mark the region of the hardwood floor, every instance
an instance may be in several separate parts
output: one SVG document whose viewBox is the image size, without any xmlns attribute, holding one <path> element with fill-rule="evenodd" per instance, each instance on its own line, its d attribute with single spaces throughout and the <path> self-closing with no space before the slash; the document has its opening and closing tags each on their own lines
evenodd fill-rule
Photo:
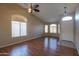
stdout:
<svg viewBox="0 0 79 59">
<path fill-rule="evenodd" d="M 32 40 L 31 40 L 17 44 L 3 48 L 0 48 L 0 55 L 3 56 L 5 55 L 10 56 L 77 56 L 78 55 L 76 50 L 75 49 L 63 46 L 59 46 L 58 43 L 58 38 L 50 37 L 43 37 L 39 38 L 36 39 Z"/>
</svg>

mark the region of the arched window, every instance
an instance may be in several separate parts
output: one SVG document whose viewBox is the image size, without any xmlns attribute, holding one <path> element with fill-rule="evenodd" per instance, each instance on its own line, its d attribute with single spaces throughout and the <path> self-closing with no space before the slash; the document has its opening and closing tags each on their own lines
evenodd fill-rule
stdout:
<svg viewBox="0 0 79 59">
<path fill-rule="evenodd" d="M 55 24 L 50 24 L 50 33 L 57 33 L 57 25 Z"/>
<path fill-rule="evenodd" d="M 12 37 L 16 37 L 25 36 L 27 35 L 27 21 L 26 17 L 19 15 L 12 15 L 11 20 L 11 27 Z"/>
</svg>

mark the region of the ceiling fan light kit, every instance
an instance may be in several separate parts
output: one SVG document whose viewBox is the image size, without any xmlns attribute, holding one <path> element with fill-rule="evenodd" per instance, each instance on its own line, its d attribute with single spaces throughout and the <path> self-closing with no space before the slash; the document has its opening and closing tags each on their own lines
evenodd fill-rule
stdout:
<svg viewBox="0 0 79 59">
<path fill-rule="evenodd" d="M 68 16 L 67 11 L 67 7 L 64 7 L 64 11 L 65 9 L 64 14 L 64 18 L 63 16 L 62 21 L 67 21 L 72 20 L 72 16 Z"/>
<path fill-rule="evenodd" d="M 28 13 L 32 13 L 32 9 L 30 8 L 28 8 Z"/>
<path fill-rule="evenodd" d="M 31 2 L 28 6 L 28 13 L 32 13 L 32 5 Z"/>
</svg>

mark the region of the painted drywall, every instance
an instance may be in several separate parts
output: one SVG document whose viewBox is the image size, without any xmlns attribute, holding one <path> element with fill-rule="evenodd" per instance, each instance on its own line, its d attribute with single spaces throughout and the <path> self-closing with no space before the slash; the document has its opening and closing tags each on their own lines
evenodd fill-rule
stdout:
<svg viewBox="0 0 79 59">
<path fill-rule="evenodd" d="M 69 21 L 62 21 L 62 19 L 60 23 L 61 25 L 61 31 L 60 40 L 72 41 L 73 43 L 73 26 L 74 22 L 73 24 L 73 19 Z"/>
<path fill-rule="evenodd" d="M 79 6 L 76 10 L 75 15 L 75 44 L 78 52 L 79 54 Z"/>
<path fill-rule="evenodd" d="M 17 4 L 0 4 L 0 47 L 3 46 L 8 45 L 6 44 L 11 44 L 17 42 L 25 40 L 31 40 L 29 39 L 40 37 L 42 35 L 43 31 L 44 27 L 43 29 L 44 25 L 42 21 L 40 21 L 41 19 L 37 17 L 32 14 L 27 13 L 27 10 L 25 10 L 22 8 Z M 27 36 L 23 37 L 13 38 L 11 36 L 11 22 L 13 14 L 14 15 L 20 15 L 26 18 L 27 20 Z M 22 21 L 20 20 L 19 20 L 17 21 Z"/>
</svg>

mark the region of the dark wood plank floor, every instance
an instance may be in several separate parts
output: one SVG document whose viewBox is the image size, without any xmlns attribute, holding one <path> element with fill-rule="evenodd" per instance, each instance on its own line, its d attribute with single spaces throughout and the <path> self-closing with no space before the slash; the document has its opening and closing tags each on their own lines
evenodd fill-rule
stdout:
<svg viewBox="0 0 79 59">
<path fill-rule="evenodd" d="M 49 37 L 43 37 L 39 38 L 31 40 L 17 44 L 3 48 L 0 48 L 0 55 L 3 56 L 5 55 L 10 56 L 77 56 L 78 55 L 76 50 L 75 49 L 63 46 L 59 46 L 58 43 L 58 39 L 57 38 Z"/>
</svg>

